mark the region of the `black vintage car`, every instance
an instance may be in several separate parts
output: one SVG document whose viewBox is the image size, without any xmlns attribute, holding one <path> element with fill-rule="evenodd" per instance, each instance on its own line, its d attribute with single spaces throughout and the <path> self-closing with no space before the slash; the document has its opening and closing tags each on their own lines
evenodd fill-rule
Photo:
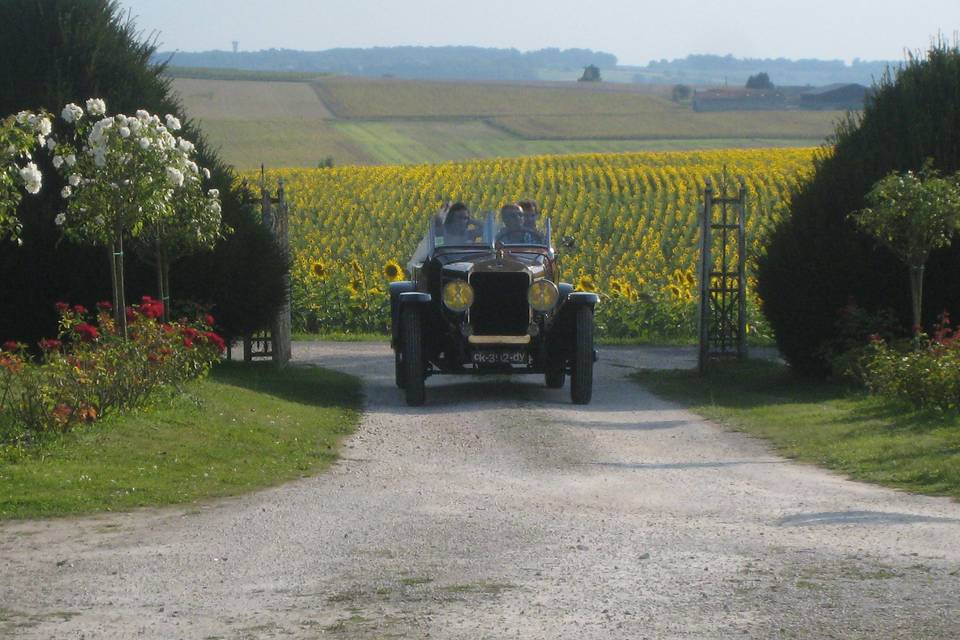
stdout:
<svg viewBox="0 0 960 640">
<path fill-rule="evenodd" d="M 410 265 L 413 280 L 391 283 L 392 345 L 395 355 L 397 386 L 404 389 L 408 405 L 422 405 L 425 400 L 425 377 L 437 374 L 492 374 L 513 373 L 544 374 L 547 387 L 560 389 L 569 373 L 572 402 L 579 404 L 591 402 L 593 365 L 598 355 L 594 347 L 594 309 L 599 297 L 595 293 L 574 291 L 574 286 L 558 281 L 557 255 L 553 247 L 551 225 L 547 219 L 544 231 L 505 228 L 491 212 L 466 235 L 444 235 L 444 227 L 432 225 L 419 250 L 423 254 Z"/>
</svg>

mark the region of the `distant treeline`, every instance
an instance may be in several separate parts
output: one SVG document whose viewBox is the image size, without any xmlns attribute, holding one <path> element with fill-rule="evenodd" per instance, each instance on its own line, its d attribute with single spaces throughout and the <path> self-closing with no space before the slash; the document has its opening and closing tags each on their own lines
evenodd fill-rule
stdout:
<svg viewBox="0 0 960 640">
<path fill-rule="evenodd" d="M 715 85 L 744 86 L 748 77 L 763 72 L 767 73 L 774 84 L 780 86 L 820 86 L 837 83 L 856 83 L 868 86 L 881 78 L 888 66 L 895 66 L 901 63 L 888 61 L 862 61 L 856 58 L 850 66 L 841 60 L 821 60 L 811 59 L 791 60 L 783 58 L 771 59 L 740 59 L 732 56 L 704 55 L 690 55 L 682 59 L 652 61 L 644 67 L 636 67 L 635 82 L 662 84 Z"/>
<path fill-rule="evenodd" d="M 528 52 L 516 50 L 462 46 L 434 47 L 405 47 L 342 48 L 311 52 L 298 50 L 272 49 L 253 52 L 242 51 L 162 52 L 153 56 L 156 62 L 168 62 L 178 67 L 192 67 L 316 73 L 331 73 L 370 76 L 389 76 L 424 79 L 537 80 L 539 70 L 579 70 L 591 64 L 603 69 L 615 68 L 618 59 L 612 54 L 583 49 L 565 49 L 551 48 Z"/>
</svg>

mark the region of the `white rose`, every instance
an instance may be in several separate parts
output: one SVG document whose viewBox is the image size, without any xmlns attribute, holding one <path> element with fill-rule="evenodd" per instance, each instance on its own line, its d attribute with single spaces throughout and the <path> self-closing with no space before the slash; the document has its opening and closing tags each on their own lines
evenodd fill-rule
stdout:
<svg viewBox="0 0 960 640">
<path fill-rule="evenodd" d="M 89 113 L 93 115 L 101 115 L 105 114 L 106 110 L 106 106 L 104 100 L 100 99 L 89 99 L 86 103 L 86 108 Z"/>
<path fill-rule="evenodd" d="M 73 174 L 68 177 L 68 182 L 71 187 L 74 187 L 80 184 L 81 176 Z"/>
<path fill-rule="evenodd" d="M 167 179 L 176 186 L 178 187 L 182 185 L 184 180 L 184 177 L 181 171 L 173 167 L 167 167 L 166 172 Z"/>
<path fill-rule="evenodd" d="M 139 132 L 142 127 L 142 123 L 138 119 L 134 118 L 129 118 L 127 124 L 127 125 L 131 132 L 135 133 Z"/>
<path fill-rule="evenodd" d="M 70 154 L 65 157 L 65 161 L 67 165 L 71 167 L 75 165 L 76 163 L 76 157 L 74 154 Z"/>
<path fill-rule="evenodd" d="M 69 198 L 72 194 L 72 189 L 69 185 L 65 185 L 61 191 L 61 195 L 64 199 Z"/>
<path fill-rule="evenodd" d="M 212 198 L 219 198 L 220 193 L 218 189 L 211 189 L 209 190 L 208 191 L 208 196 Z"/>
<path fill-rule="evenodd" d="M 118 132 L 122 138 L 128 138 L 131 134 L 131 130 L 125 126 L 120 128 L 119 128 Z"/>
<path fill-rule="evenodd" d="M 49 136 L 52 131 L 52 124 L 50 120 L 45 117 L 41 117 L 36 122 L 36 129 L 40 135 L 45 136 Z"/>
<path fill-rule="evenodd" d="M 179 120 L 171 114 L 167 114 L 165 119 L 167 128 L 173 131 L 181 130 L 181 124 Z"/>
<path fill-rule="evenodd" d="M 106 164 L 106 155 L 105 151 L 99 149 L 94 151 L 94 161 L 96 166 L 100 168 L 104 167 Z"/>
<path fill-rule="evenodd" d="M 21 178 L 24 182 L 25 188 L 29 194 L 37 194 L 40 190 L 42 183 L 42 175 L 34 162 L 30 162 L 23 168 L 19 171 Z"/>
<path fill-rule="evenodd" d="M 185 153 L 189 154 L 194 151 L 195 146 L 190 141 L 183 138 L 178 139 L 178 148 Z"/>
<path fill-rule="evenodd" d="M 74 103 L 69 103 L 64 108 L 61 114 L 62 119 L 68 123 L 72 123 L 78 121 L 83 115 L 83 109 Z"/>
<path fill-rule="evenodd" d="M 211 175 L 209 169 L 204 167 L 202 171 L 203 174 L 206 179 L 210 179 Z"/>
<path fill-rule="evenodd" d="M 150 113 L 143 109 L 140 109 L 136 111 L 136 117 L 141 120 L 149 120 L 150 118 Z"/>
<path fill-rule="evenodd" d="M 55 217 L 54 221 L 57 226 L 62 226 L 64 223 L 66 218 L 65 214 L 61 212 Z"/>
<path fill-rule="evenodd" d="M 141 138 L 139 141 L 139 146 L 144 150 L 148 149 L 150 146 L 150 140 L 146 138 Z"/>
<path fill-rule="evenodd" d="M 188 161 L 187 163 L 187 167 L 191 173 L 195 174 L 198 173 L 199 169 L 197 164 L 196 163 L 192 161 Z"/>
<path fill-rule="evenodd" d="M 47 139 L 46 144 L 47 148 L 51 151 L 55 150 L 57 144 L 56 142 L 52 137 Z"/>
<path fill-rule="evenodd" d="M 53 160 L 52 161 L 54 168 L 58 169 L 62 166 L 64 162 L 64 158 L 61 156 L 54 156 Z"/>
</svg>

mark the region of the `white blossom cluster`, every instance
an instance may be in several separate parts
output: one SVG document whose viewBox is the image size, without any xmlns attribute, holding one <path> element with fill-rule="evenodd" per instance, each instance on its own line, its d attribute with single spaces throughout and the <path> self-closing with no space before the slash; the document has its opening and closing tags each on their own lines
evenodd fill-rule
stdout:
<svg viewBox="0 0 960 640">
<path fill-rule="evenodd" d="M 36 139 L 38 147 L 52 149 L 55 143 L 51 137 L 52 129 L 52 122 L 46 115 L 38 114 L 28 111 L 22 111 L 15 115 L 15 122 L 24 130 L 29 132 L 29 137 Z M 17 171 L 26 191 L 31 194 L 38 194 L 42 186 L 42 175 L 36 163 L 32 161 L 32 155 L 27 148 L 6 149 L 9 155 L 18 155 L 28 161 L 24 166 L 19 167 Z"/>
<path fill-rule="evenodd" d="M 74 126 L 76 133 L 72 141 L 59 142 L 52 139 L 48 147 L 54 153 L 53 164 L 68 180 L 60 195 L 71 202 L 83 199 L 83 204 L 70 205 L 54 221 L 85 236 L 109 232 L 104 227 L 115 227 L 119 218 L 136 227 L 165 219 L 189 220 L 193 215 L 198 240 L 203 241 L 219 233 L 221 207 L 216 189 L 203 193 L 201 181 L 210 177 L 210 171 L 198 166 L 193 159 L 196 149 L 192 142 L 173 133 L 182 129 L 182 124 L 175 116 L 167 114 L 163 119 L 142 109 L 131 116 L 123 114 L 108 116 L 105 101 L 95 98 L 86 101 L 86 110 L 73 103 L 66 105 L 60 114 L 63 121 Z M 139 216 L 140 222 L 130 222 Z"/>
</svg>

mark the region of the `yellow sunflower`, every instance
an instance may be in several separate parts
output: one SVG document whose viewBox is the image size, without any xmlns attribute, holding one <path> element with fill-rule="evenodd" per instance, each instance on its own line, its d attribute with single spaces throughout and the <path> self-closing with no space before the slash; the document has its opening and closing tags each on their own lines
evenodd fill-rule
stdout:
<svg viewBox="0 0 960 640">
<path fill-rule="evenodd" d="M 320 279 L 325 279 L 328 274 L 326 265 L 322 261 L 318 260 L 312 263 L 311 268 L 313 275 Z"/>
<path fill-rule="evenodd" d="M 583 275 L 578 281 L 576 288 L 577 291 L 584 291 L 591 292 L 596 290 L 596 285 L 593 279 L 590 275 Z"/>
<path fill-rule="evenodd" d="M 398 281 L 403 279 L 404 275 L 402 267 L 396 261 L 391 259 L 386 262 L 383 266 L 383 274 L 389 281 L 393 282 Z"/>
</svg>

